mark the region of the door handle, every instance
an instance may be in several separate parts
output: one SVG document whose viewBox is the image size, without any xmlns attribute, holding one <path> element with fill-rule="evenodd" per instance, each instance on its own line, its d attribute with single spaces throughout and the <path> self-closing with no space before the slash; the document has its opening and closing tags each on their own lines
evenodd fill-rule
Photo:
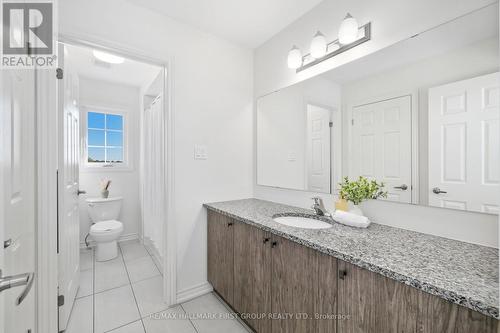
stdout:
<svg viewBox="0 0 500 333">
<path fill-rule="evenodd" d="M 405 184 L 400 185 L 402 186 L 397 186 L 393 187 L 396 189 L 400 189 L 404 191 L 406 191 L 408 188 L 409 187 Z"/>
<path fill-rule="evenodd" d="M 439 187 L 436 187 L 432 189 L 433 193 L 438 194 L 443 194 L 447 193 L 446 191 L 442 191 Z"/>
<path fill-rule="evenodd" d="M 86 191 L 84 190 L 80 190 L 80 188 L 77 192 L 77 195 L 86 194 Z"/>
<path fill-rule="evenodd" d="M 22 286 L 26 286 L 23 291 L 16 300 L 16 305 L 20 305 L 29 293 L 32 287 L 34 280 L 35 273 L 25 273 L 16 275 L 4 277 L 0 277 L 0 292 L 9 289 L 16 287 Z"/>
</svg>

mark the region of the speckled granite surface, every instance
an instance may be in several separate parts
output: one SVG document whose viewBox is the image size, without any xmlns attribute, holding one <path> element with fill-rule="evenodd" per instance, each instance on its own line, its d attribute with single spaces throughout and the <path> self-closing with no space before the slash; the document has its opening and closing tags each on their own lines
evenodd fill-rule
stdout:
<svg viewBox="0 0 500 333">
<path fill-rule="evenodd" d="M 332 228 L 317 230 L 289 227 L 273 221 L 272 217 L 277 214 L 290 213 L 311 215 L 313 211 L 256 199 L 246 199 L 233 201 L 205 204 L 205 207 L 309 247 L 409 285 L 492 317 L 499 319 L 499 292 L 498 249 L 491 248 L 373 223 L 366 229 L 359 229 L 333 223 Z"/>
</svg>

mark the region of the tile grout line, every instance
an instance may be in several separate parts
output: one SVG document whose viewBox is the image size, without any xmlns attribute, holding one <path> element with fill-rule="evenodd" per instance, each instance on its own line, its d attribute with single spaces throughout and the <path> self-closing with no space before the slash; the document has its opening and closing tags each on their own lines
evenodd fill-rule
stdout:
<svg viewBox="0 0 500 333">
<path fill-rule="evenodd" d="M 93 320 L 92 327 L 92 332 L 95 333 L 96 320 L 95 319 L 95 287 L 96 283 L 95 262 L 96 261 L 95 254 L 95 248 L 92 248 L 92 280 L 93 278 L 92 285 L 92 322 Z"/>
<path fill-rule="evenodd" d="M 159 266 L 157 265 L 154 257 L 151 253 L 146 245 L 145 246 L 143 241 L 142 244 L 146 250 L 146 251 L 149 255 L 155 266 L 160 273 L 160 275 L 162 275 L 163 277 L 163 273 Z"/>
<path fill-rule="evenodd" d="M 134 289 L 133 288 L 129 273 L 127 267 L 124 257 L 123 252 L 121 248 L 121 245 L 118 244 L 119 251 L 120 251 L 123 263 L 130 285 L 134 299 L 138 312 L 140 318 L 141 324 L 143 328 L 144 332 L 146 332 L 146 329 L 143 321 L 141 312 L 138 305 L 137 300 Z"/>
<path fill-rule="evenodd" d="M 216 293 L 212 291 L 211 293 L 222 305 L 224 307 L 231 313 L 234 313 L 234 310 Z M 252 333 L 254 332 L 239 316 L 238 314 L 235 319 L 244 329 L 250 333 Z"/>
<path fill-rule="evenodd" d="M 179 305 L 184 312 L 184 313 L 188 315 L 188 319 L 190 323 L 194 329 L 196 333 L 200 333 L 199 332 L 195 325 L 194 326 L 194 322 L 191 320 L 191 316 L 189 316 L 187 312 L 183 306 L 183 303 L 179 304 Z"/>
<path fill-rule="evenodd" d="M 124 327 L 134 323 L 140 320 L 133 320 L 135 321 L 128 322 L 124 324 L 106 331 L 103 333 L 111 333 L 116 330 Z"/>
</svg>

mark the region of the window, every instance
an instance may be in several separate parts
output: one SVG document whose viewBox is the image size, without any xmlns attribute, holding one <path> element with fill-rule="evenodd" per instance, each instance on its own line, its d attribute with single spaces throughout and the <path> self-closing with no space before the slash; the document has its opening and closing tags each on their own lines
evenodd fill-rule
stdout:
<svg viewBox="0 0 500 333">
<path fill-rule="evenodd" d="M 125 163 L 124 128 L 124 116 L 117 114 L 89 111 L 87 114 L 87 162 L 88 166 L 109 165 L 117 164 L 122 165 Z"/>
</svg>

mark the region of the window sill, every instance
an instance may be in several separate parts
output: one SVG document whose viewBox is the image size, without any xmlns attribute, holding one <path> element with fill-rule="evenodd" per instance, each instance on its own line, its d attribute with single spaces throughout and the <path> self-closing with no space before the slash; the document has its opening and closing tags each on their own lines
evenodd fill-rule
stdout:
<svg viewBox="0 0 500 333">
<path fill-rule="evenodd" d="M 128 165 L 118 166 L 95 166 L 81 165 L 80 168 L 80 172 L 85 173 L 102 173 L 123 172 L 133 172 L 134 168 L 133 167 Z"/>
</svg>

